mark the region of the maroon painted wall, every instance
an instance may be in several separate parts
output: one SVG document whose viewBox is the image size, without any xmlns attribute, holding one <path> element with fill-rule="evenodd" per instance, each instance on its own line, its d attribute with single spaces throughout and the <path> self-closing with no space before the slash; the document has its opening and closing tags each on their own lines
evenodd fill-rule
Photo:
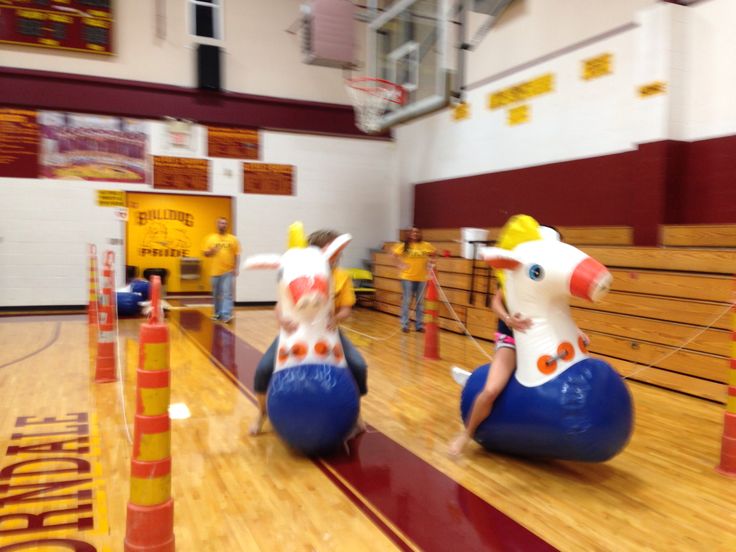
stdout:
<svg viewBox="0 0 736 552">
<path fill-rule="evenodd" d="M 415 188 L 414 224 L 423 228 L 501 226 L 511 214 L 526 213 L 550 225 L 628 225 L 634 227 L 634 240 L 637 245 L 656 245 L 659 224 L 736 223 L 736 136 L 690 143 L 666 141 L 643 144 L 635 151 L 513 170 L 418 184 Z"/>
<path fill-rule="evenodd" d="M 46 109 L 158 119 L 167 116 L 191 120 L 204 124 L 212 124 L 370 138 L 356 128 L 353 106 L 268 97 L 228 92 L 214 92 L 168 85 L 40 71 L 0 67 L 0 106 Z"/>
<path fill-rule="evenodd" d="M 689 224 L 706 223 L 720 224 L 736 222 L 736 136 L 724 137 L 694 142 L 688 145 L 687 161 L 684 169 L 680 193 L 673 201 L 677 206 L 677 223 Z"/>
</svg>

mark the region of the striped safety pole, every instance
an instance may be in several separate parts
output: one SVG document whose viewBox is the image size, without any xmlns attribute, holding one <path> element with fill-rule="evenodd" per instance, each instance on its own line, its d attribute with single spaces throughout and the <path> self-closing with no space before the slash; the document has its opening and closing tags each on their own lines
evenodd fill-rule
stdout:
<svg viewBox="0 0 736 552">
<path fill-rule="evenodd" d="M 95 244 L 89 244 L 89 263 L 88 286 L 89 290 L 88 307 L 87 311 L 88 315 L 88 340 L 89 362 L 90 367 L 95 365 L 98 335 L 98 319 L 99 315 L 98 310 L 98 286 L 97 253 Z"/>
<path fill-rule="evenodd" d="M 88 325 L 96 327 L 98 324 L 98 299 L 97 280 L 98 276 L 97 271 L 97 253 L 95 244 L 89 244 L 89 281 L 88 285 L 89 289 L 88 308 Z"/>
<path fill-rule="evenodd" d="M 724 415 L 724 426 L 723 430 L 720 465 L 716 468 L 718 472 L 732 477 L 736 477 L 736 304 L 732 303 L 731 312 L 732 321 L 731 326 L 732 331 L 731 336 L 731 342 L 730 365 L 729 369 L 726 411 Z M 736 299 L 736 292 L 734 296 Z"/>
<path fill-rule="evenodd" d="M 163 321 L 161 306 L 161 281 L 159 276 L 152 276 L 151 311 L 148 321 L 141 325 L 139 362 L 137 371 L 136 410 L 130 485 L 130 497 L 127 508 L 125 552 L 168 552 L 176 550 L 173 529 L 173 501 L 171 497 L 171 427 L 168 411 L 170 399 L 169 328 Z"/>
<path fill-rule="evenodd" d="M 105 255 L 105 260 L 102 271 L 102 289 L 98 309 L 98 322 L 99 328 L 97 344 L 96 366 L 95 383 L 115 382 L 117 378 L 116 373 L 117 308 L 114 287 L 114 252 L 108 250 Z"/>
<path fill-rule="evenodd" d="M 439 349 L 439 333 L 438 329 L 439 317 L 439 297 L 435 279 L 435 274 L 434 269 L 430 269 L 429 274 L 429 279 L 426 286 L 425 303 L 425 322 L 424 359 L 440 360 Z"/>
</svg>

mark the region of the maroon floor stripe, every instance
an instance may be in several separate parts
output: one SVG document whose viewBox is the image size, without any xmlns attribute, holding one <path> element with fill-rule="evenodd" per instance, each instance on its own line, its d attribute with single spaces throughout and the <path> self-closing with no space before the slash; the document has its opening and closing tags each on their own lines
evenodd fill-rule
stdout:
<svg viewBox="0 0 736 552">
<path fill-rule="evenodd" d="M 351 441 L 349 453 L 315 461 L 316 465 L 402 549 L 407 550 L 413 545 L 427 551 L 443 551 L 453 549 L 468 551 L 547 551 L 555 548 L 385 435 L 374 429 Z M 172 316 L 187 334 L 206 350 L 220 368 L 226 371 L 246 389 L 252 391 L 253 374 L 261 353 L 220 324 L 214 324 L 198 311 L 181 311 Z"/>
</svg>

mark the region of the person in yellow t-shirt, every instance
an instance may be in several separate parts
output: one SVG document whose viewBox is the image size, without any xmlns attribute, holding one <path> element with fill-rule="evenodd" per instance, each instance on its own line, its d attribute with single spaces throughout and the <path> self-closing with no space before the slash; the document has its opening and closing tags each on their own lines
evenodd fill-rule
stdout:
<svg viewBox="0 0 736 552">
<path fill-rule="evenodd" d="M 339 323 L 349 317 L 356 299 L 350 273 L 338 266 L 340 254 L 329 261 L 332 271 L 334 311 L 332 319 L 328 325 L 332 329 L 337 328 L 346 362 L 359 390 L 361 397 L 367 394 L 367 364 L 360 353 L 338 327 Z M 254 379 L 254 388 L 259 407 L 259 412 L 249 431 L 252 436 L 260 434 L 267 417 L 266 398 L 269 383 L 275 368 L 275 359 L 278 342 L 278 335 L 258 363 Z M 308 245 L 325 249 L 340 234 L 332 230 L 320 230 L 308 235 Z M 280 326 L 290 334 L 298 328 L 296 323 L 283 317 L 277 304 L 275 314 Z M 365 424 L 360 415 L 349 438 L 365 431 Z"/>
<path fill-rule="evenodd" d="M 238 239 L 233 235 L 227 232 L 228 221 L 224 216 L 217 219 L 217 232 L 209 235 L 206 239 L 203 248 L 204 256 L 212 259 L 211 266 L 211 276 L 214 312 L 212 319 L 228 323 L 232 320 L 233 298 L 232 300 L 233 278 L 239 275 L 239 265 L 240 245 Z"/>
<path fill-rule="evenodd" d="M 430 259 L 435 254 L 435 249 L 430 243 L 423 241 L 421 231 L 415 227 L 411 227 L 406 240 L 393 248 L 392 253 L 396 261 L 397 267 L 401 270 L 400 275 L 402 288 L 401 325 L 403 332 L 409 333 L 409 310 L 412 297 L 415 297 L 415 311 L 416 315 L 415 324 L 416 331 L 424 332 L 424 296 Z"/>
</svg>

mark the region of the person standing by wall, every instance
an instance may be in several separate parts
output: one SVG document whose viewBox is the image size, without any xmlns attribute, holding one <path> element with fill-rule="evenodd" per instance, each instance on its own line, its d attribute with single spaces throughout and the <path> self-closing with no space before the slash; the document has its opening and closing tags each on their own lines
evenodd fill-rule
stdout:
<svg viewBox="0 0 736 552">
<path fill-rule="evenodd" d="M 209 235 L 206 239 L 203 249 L 204 256 L 212 259 L 211 268 L 211 276 L 214 312 L 212 319 L 228 323 L 232 320 L 233 298 L 232 299 L 233 278 L 239 275 L 239 266 L 240 243 L 234 235 L 227 232 L 228 221 L 224 216 L 217 219 L 217 232 Z"/>
<path fill-rule="evenodd" d="M 397 266 L 401 271 L 400 276 L 402 288 L 401 325 L 403 332 L 409 333 L 409 311 L 412 298 L 415 297 L 415 310 L 416 314 L 415 327 L 418 332 L 424 332 L 424 292 L 426 285 L 430 257 L 434 255 L 435 249 L 430 243 L 423 241 L 421 232 L 417 227 L 412 227 L 407 236 L 406 240 L 394 247 L 392 251 Z"/>
</svg>

